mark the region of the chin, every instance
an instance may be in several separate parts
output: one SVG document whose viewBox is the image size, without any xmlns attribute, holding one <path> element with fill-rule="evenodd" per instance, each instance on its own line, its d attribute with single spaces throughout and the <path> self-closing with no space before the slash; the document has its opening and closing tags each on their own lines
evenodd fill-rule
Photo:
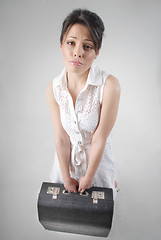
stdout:
<svg viewBox="0 0 161 240">
<path fill-rule="evenodd" d="M 66 66 L 67 71 L 73 73 L 82 74 L 86 72 L 86 70 L 87 72 L 90 67 L 89 65 L 89 67 L 79 66 Z"/>
</svg>

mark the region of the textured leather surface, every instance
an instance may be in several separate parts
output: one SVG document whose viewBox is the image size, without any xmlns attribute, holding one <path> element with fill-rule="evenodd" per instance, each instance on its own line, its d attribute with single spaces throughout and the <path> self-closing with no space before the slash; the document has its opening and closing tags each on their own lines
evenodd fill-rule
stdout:
<svg viewBox="0 0 161 240">
<path fill-rule="evenodd" d="M 38 199 L 38 214 L 39 220 L 45 229 L 56 231 L 74 233 L 86 235 L 98 236 L 107 237 L 112 226 L 113 210 L 114 206 L 112 189 L 107 188 L 93 187 L 85 191 L 90 195 L 86 196 L 81 196 L 79 192 L 75 193 L 63 194 L 64 186 L 63 184 L 54 183 L 50 183 L 44 182 L 41 188 Z M 92 195 L 92 191 L 100 191 L 105 193 L 105 199 L 98 199 L 98 203 L 93 203 Z M 59 187 L 60 191 L 56 199 L 52 199 L 52 195 L 47 193 L 48 187 Z"/>
</svg>

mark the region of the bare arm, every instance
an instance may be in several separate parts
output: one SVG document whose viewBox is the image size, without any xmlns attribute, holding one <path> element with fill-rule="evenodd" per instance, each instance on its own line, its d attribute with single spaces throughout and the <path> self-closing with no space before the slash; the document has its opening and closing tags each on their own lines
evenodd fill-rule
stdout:
<svg viewBox="0 0 161 240">
<path fill-rule="evenodd" d="M 86 188 L 90 188 L 92 185 L 93 180 L 98 167 L 102 157 L 104 150 L 107 138 L 111 131 L 115 123 L 118 111 L 120 95 L 120 86 L 118 80 L 113 76 L 111 75 L 107 77 L 107 79 L 104 88 L 102 104 L 100 119 L 98 126 L 93 136 L 92 141 L 91 149 L 89 158 L 89 162 L 87 170 L 86 175 L 80 179 L 79 184 L 79 191 L 83 192 Z"/>
<path fill-rule="evenodd" d="M 71 150 L 70 149 L 70 140 L 68 135 L 61 124 L 59 107 L 55 99 L 55 98 L 52 87 L 52 80 L 47 86 L 46 91 L 47 101 L 49 106 L 51 117 L 52 123 L 54 130 L 54 135 L 56 150 L 58 157 L 59 162 L 62 175 L 64 183 L 65 188 L 69 191 L 76 191 L 76 189 L 77 181 L 71 178 L 70 176 L 69 167 Z"/>
</svg>

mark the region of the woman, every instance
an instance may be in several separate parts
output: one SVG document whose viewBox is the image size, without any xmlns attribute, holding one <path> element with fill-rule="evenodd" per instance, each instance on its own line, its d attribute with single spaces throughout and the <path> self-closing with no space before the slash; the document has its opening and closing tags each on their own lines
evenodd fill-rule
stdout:
<svg viewBox="0 0 161 240">
<path fill-rule="evenodd" d="M 65 189 L 70 192 L 77 192 L 77 186 L 79 191 L 82 192 L 93 186 L 115 188 L 114 163 L 111 150 L 111 132 L 117 116 L 120 94 L 120 88 L 119 81 L 112 75 L 99 69 L 93 62 L 97 58 L 101 46 L 104 29 L 104 24 L 98 15 L 88 10 L 77 9 L 70 13 L 64 21 L 60 38 L 60 47 L 63 57 L 65 67 L 61 74 L 47 85 L 47 99 L 49 106 L 54 132 L 56 150 L 54 162 L 50 177 L 52 182 L 64 183 Z"/>
</svg>

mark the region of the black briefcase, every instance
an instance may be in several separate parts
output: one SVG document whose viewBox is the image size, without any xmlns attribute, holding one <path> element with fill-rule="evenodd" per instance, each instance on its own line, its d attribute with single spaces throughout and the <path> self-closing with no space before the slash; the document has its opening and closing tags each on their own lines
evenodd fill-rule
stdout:
<svg viewBox="0 0 161 240">
<path fill-rule="evenodd" d="M 39 220 L 45 229 L 50 230 L 62 232 L 74 233 L 94 236 L 107 237 L 110 231 L 112 225 L 113 211 L 114 206 L 113 195 L 113 190 L 109 188 L 93 187 L 87 190 L 81 194 L 80 192 L 74 193 L 68 193 L 65 189 L 63 184 L 54 183 L 50 183 L 44 182 L 41 188 L 38 199 L 38 214 Z"/>
</svg>

